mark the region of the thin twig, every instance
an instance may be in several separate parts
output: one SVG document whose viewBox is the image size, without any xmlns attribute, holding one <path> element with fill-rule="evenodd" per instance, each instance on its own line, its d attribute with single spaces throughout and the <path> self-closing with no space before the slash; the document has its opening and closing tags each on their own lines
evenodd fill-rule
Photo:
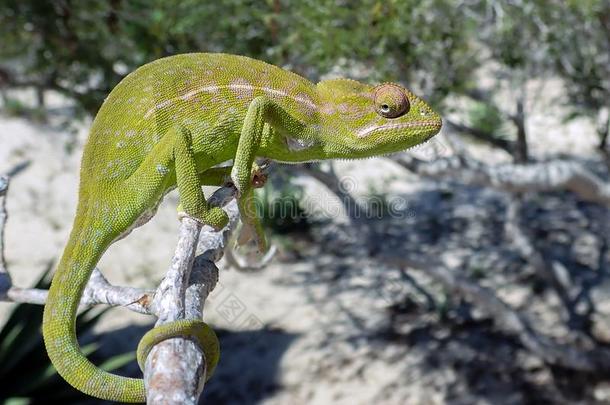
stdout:
<svg viewBox="0 0 610 405">
<path fill-rule="evenodd" d="M 12 285 L 10 275 L 6 266 L 5 255 L 4 232 L 8 216 L 6 209 L 6 197 L 8 192 L 9 182 L 9 176 L 0 176 L 0 300 L 3 300 Z"/>
<path fill-rule="evenodd" d="M 82 296 L 80 303 L 80 308 L 101 304 L 112 306 L 120 306 L 142 314 L 154 314 L 149 307 L 155 291 L 129 287 L 114 286 L 107 281 L 98 268 L 95 268 Z M 45 305 L 48 293 L 47 289 L 29 288 L 9 287 L 4 294 L 0 295 L 0 301 L 9 302 Z"/>
</svg>

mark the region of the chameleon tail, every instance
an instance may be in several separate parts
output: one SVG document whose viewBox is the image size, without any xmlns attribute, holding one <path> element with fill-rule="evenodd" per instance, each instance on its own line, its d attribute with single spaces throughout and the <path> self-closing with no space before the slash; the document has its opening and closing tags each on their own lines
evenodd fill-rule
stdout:
<svg viewBox="0 0 610 405">
<path fill-rule="evenodd" d="M 145 390 L 143 380 L 118 376 L 104 371 L 94 365 L 80 351 L 75 331 L 76 314 L 82 294 L 92 272 L 103 253 L 112 242 L 103 224 L 95 223 L 87 213 L 78 211 L 70 237 L 50 287 L 43 317 L 43 334 L 46 348 L 51 361 L 59 373 L 70 385 L 89 395 L 110 401 L 133 402 L 145 402 Z"/>
<path fill-rule="evenodd" d="M 102 370 L 89 361 L 80 351 L 75 331 L 76 314 L 82 294 L 92 272 L 100 258 L 113 241 L 117 232 L 108 232 L 110 224 L 96 221 L 90 218 L 103 216 L 92 215 L 79 207 L 71 234 L 50 287 L 43 317 L 43 334 L 46 348 L 51 361 L 59 373 L 70 385 L 87 394 L 101 399 L 120 402 L 146 402 L 144 380 L 115 375 Z M 191 319 L 176 321 L 156 327 L 144 335 L 138 347 L 138 361 L 142 370 L 148 354 L 153 346 L 160 341 L 177 336 L 182 336 L 194 339 L 204 351 L 206 364 L 207 378 L 211 376 L 218 362 L 220 350 L 216 335 L 210 327 L 200 320 Z"/>
</svg>

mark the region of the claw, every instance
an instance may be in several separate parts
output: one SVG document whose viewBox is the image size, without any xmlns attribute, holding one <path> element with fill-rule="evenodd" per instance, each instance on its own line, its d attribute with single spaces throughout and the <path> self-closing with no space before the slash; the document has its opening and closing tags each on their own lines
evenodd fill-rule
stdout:
<svg viewBox="0 0 610 405">
<path fill-rule="evenodd" d="M 271 160 L 266 159 L 259 164 L 253 164 L 252 173 L 252 179 L 251 183 L 254 188 L 260 188 L 264 186 L 268 178 L 267 169 L 271 164 Z"/>
<path fill-rule="evenodd" d="M 254 173 L 252 179 L 252 186 L 255 188 L 260 188 L 264 186 L 268 178 L 267 174 L 261 171 Z"/>
</svg>

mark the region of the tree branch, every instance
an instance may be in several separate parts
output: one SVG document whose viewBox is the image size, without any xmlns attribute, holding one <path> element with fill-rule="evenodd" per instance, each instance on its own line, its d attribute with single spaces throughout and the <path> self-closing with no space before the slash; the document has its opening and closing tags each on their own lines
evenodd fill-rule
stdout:
<svg viewBox="0 0 610 405">
<path fill-rule="evenodd" d="M 563 314 L 567 324 L 571 326 L 570 331 L 577 331 L 580 339 L 588 338 L 582 333 L 585 326 L 587 324 L 586 315 L 579 314 L 575 307 L 578 302 L 574 297 L 579 294 L 571 294 L 571 290 L 574 290 L 574 283 L 570 279 L 568 271 L 560 262 L 546 260 L 542 254 L 535 246 L 534 242 L 529 236 L 522 223 L 520 214 L 522 203 L 518 195 L 509 202 L 504 229 L 509 241 L 522 258 L 531 265 L 538 277 L 548 283 L 557 295 L 565 310 L 565 314 Z"/>
<path fill-rule="evenodd" d="M 462 124 L 445 118 L 444 123 L 446 127 L 453 131 L 468 135 L 480 141 L 488 143 L 503 150 L 512 155 L 515 147 L 514 143 L 510 141 L 496 137 L 492 134 L 479 129 Z"/>
<path fill-rule="evenodd" d="M 151 351 L 146 360 L 146 365 L 144 371 L 144 377 L 147 390 L 147 403 L 164 403 L 195 404 L 202 390 L 206 374 L 204 353 L 202 349 L 193 341 L 185 337 L 175 337 L 158 343 Z M 198 238 L 202 225 L 194 219 L 186 217 L 181 220 L 178 243 L 169 269 L 165 277 L 157 289 L 153 305 L 159 317 L 156 326 L 186 318 L 185 304 L 185 295 L 194 259 Z M 202 306 L 209 291 L 214 288 L 216 279 L 207 289 L 203 289 Z"/>
<path fill-rule="evenodd" d="M 409 170 L 422 175 L 434 178 L 452 178 L 469 185 L 486 186 L 513 193 L 560 191 L 567 190 L 576 194 L 583 200 L 610 207 L 610 183 L 605 182 L 580 164 L 572 161 L 555 161 L 527 164 L 503 164 L 495 166 L 490 166 L 470 158 L 452 156 L 429 162 L 420 161 L 405 154 L 392 156 L 392 160 Z"/>
<path fill-rule="evenodd" d="M 152 305 L 153 310 L 159 317 L 156 326 L 182 319 L 202 319 L 205 301 L 208 295 L 214 288 L 218 279 L 218 270 L 214 263 L 206 258 L 220 259 L 230 232 L 238 220 L 238 211 L 234 203 L 234 208 L 230 213 L 230 225 L 222 232 L 214 232 L 210 226 L 204 226 L 193 218 L 186 217 L 181 220 L 178 243 L 169 269 L 166 276 L 157 289 Z M 147 358 L 144 375 L 148 403 L 181 404 L 196 404 L 203 389 L 206 375 L 204 351 L 192 340 L 182 337 L 176 337 L 158 343 L 151 351 Z M 202 228 L 206 235 L 202 235 L 207 248 L 191 273 Z M 232 189 L 230 194 L 216 195 L 210 202 L 215 205 L 228 202 L 234 195 L 236 189 Z"/>
</svg>

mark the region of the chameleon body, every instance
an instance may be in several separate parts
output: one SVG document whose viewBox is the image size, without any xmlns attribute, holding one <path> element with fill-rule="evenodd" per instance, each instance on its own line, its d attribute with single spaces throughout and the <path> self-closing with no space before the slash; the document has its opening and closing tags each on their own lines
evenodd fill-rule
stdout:
<svg viewBox="0 0 610 405">
<path fill-rule="evenodd" d="M 372 86 L 345 79 L 328 80 L 315 84 L 291 72 L 247 57 L 224 54 L 193 53 L 171 56 L 146 64 L 125 77 L 106 98 L 93 122 L 82 159 L 78 207 L 70 236 L 50 288 L 43 319 L 43 333 L 48 355 L 61 376 L 76 388 L 90 395 L 107 400 L 129 402 L 145 402 L 144 380 L 117 376 L 101 370 L 88 361 L 80 351 L 74 330 L 77 307 L 91 273 L 101 256 L 110 245 L 150 218 L 167 191 L 178 188 L 181 212 L 219 230 L 227 224 L 227 216 L 222 209 L 207 205 L 201 190 L 202 185 L 221 185 L 230 177 L 238 191 L 238 202 L 243 221 L 261 250 L 266 250 L 265 236 L 253 210 L 252 185 L 254 158 L 261 157 L 283 162 L 301 162 L 337 158 L 360 158 L 400 151 L 426 141 L 441 129 L 441 118 L 422 100 L 399 85 L 390 83 Z M 179 321 L 153 329 L 145 335 L 138 350 L 140 364 L 154 342 L 178 335 L 192 336 L 203 345 L 209 368 L 213 368 L 218 357 L 215 336 L 201 321 Z M 232 167 L 217 166 L 231 160 Z"/>
</svg>

